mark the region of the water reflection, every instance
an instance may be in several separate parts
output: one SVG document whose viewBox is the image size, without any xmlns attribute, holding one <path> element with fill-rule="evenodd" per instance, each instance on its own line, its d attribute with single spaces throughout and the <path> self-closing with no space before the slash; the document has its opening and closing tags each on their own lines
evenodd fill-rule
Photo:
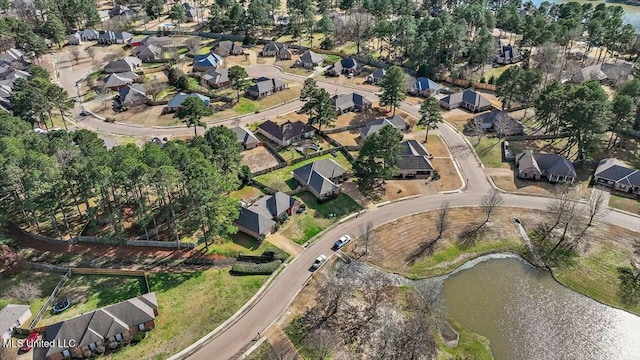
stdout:
<svg viewBox="0 0 640 360">
<path fill-rule="evenodd" d="M 564 287 L 555 282 L 547 271 L 534 268 L 518 259 L 507 258 L 482 261 L 470 269 L 457 272 L 444 281 L 444 302 L 451 316 L 468 329 L 489 338 L 495 359 L 549 360 L 566 359 L 640 359 L 640 318 L 626 312 L 608 307 Z"/>
</svg>

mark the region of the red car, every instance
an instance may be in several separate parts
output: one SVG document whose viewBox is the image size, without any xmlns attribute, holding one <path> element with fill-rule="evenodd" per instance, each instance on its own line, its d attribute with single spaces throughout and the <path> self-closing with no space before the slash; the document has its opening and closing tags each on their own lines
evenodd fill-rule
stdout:
<svg viewBox="0 0 640 360">
<path fill-rule="evenodd" d="M 32 333 L 30 333 L 28 337 L 24 340 L 23 344 L 20 349 L 20 352 L 24 353 L 30 351 L 38 339 L 39 334 L 36 332 Z"/>
</svg>

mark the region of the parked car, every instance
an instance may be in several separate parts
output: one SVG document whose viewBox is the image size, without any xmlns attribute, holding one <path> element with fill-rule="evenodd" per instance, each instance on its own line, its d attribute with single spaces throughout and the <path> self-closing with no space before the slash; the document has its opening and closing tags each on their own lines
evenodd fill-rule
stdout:
<svg viewBox="0 0 640 360">
<path fill-rule="evenodd" d="M 311 267 L 312 270 L 316 270 L 317 269 L 326 261 L 327 257 L 328 256 L 322 255 L 320 255 L 314 262 Z"/>
<path fill-rule="evenodd" d="M 344 235 L 338 239 L 335 243 L 333 248 L 336 250 L 338 250 L 345 246 L 345 245 L 351 241 L 351 237 L 348 235 Z"/>
<path fill-rule="evenodd" d="M 32 332 L 34 333 L 30 333 L 28 337 L 24 340 L 23 344 L 19 349 L 21 353 L 25 353 L 31 350 L 38 339 L 39 334 L 36 332 Z"/>
</svg>

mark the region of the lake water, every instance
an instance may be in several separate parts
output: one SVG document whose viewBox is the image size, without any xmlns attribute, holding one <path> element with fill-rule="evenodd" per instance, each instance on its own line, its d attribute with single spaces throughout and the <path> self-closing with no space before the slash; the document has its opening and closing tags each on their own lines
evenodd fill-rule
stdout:
<svg viewBox="0 0 640 360">
<path fill-rule="evenodd" d="M 561 359 L 592 360 L 640 360 L 640 317 L 606 306 L 561 285 L 555 281 L 547 271 L 535 268 L 518 258 L 498 258 L 479 262 L 473 262 L 446 278 L 442 289 L 445 306 L 452 317 L 469 330 L 487 337 L 491 342 L 492 351 L 496 360 L 556 360 Z"/>
<path fill-rule="evenodd" d="M 616 5 L 620 6 L 624 9 L 625 13 L 623 17 L 624 21 L 633 25 L 637 29 L 635 30 L 640 30 L 640 6 L 636 5 L 628 5 L 622 2 L 602 1 L 573 0 L 545 0 L 551 3 L 558 3 L 558 4 L 571 2 L 586 3 L 591 3 L 595 7 L 597 4 L 605 2 L 608 5 Z M 532 0 L 534 5 L 538 6 L 544 0 Z"/>
</svg>

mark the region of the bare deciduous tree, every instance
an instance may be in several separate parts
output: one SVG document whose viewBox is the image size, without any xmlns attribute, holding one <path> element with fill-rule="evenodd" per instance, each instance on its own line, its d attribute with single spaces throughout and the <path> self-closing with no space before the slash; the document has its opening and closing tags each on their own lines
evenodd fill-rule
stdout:
<svg viewBox="0 0 640 360">
<path fill-rule="evenodd" d="M 465 134 L 478 137 L 477 138 L 477 144 L 479 144 L 484 134 L 484 129 L 480 121 L 476 121 L 475 119 L 471 119 L 466 125 L 464 130 Z"/>
<path fill-rule="evenodd" d="M 189 37 L 185 42 L 185 46 L 192 52 L 195 56 L 200 49 L 200 40 L 202 40 L 198 37 Z"/>
<path fill-rule="evenodd" d="M 96 89 L 96 99 L 101 102 L 103 103 L 103 110 L 106 110 L 108 101 L 112 99 L 112 95 L 109 89 L 106 88 L 102 86 Z"/>
<path fill-rule="evenodd" d="M 588 219 L 587 228 L 593 225 L 594 221 L 598 220 L 598 218 L 604 215 L 607 209 L 608 204 L 604 202 L 607 200 L 607 194 L 603 191 L 597 189 L 592 191 L 588 206 Z"/>
<path fill-rule="evenodd" d="M 491 216 L 504 202 L 503 196 L 495 189 L 491 189 L 489 193 L 483 197 L 481 206 L 483 211 L 486 216 L 484 223 L 489 222 Z"/>
<path fill-rule="evenodd" d="M 154 79 L 145 84 L 145 90 L 146 94 L 151 96 L 154 101 L 157 100 L 157 95 L 159 94 L 169 86 L 165 83 L 161 82 L 156 79 Z"/>
<path fill-rule="evenodd" d="M 367 222 L 363 227 L 362 231 L 363 235 L 362 240 L 363 238 L 364 251 L 363 255 L 364 255 L 368 254 L 369 246 L 372 241 L 374 237 L 373 232 L 372 234 L 373 227 L 373 223 L 371 222 Z"/>
<path fill-rule="evenodd" d="M 38 286 L 31 282 L 27 282 L 19 285 L 14 286 L 10 288 L 5 291 L 5 297 L 13 298 L 20 301 L 25 303 L 29 303 L 33 300 L 41 295 L 42 291 Z"/>
<path fill-rule="evenodd" d="M 305 341 L 305 347 L 311 354 L 313 359 L 325 359 L 329 357 L 336 343 L 336 340 L 330 331 L 326 329 L 315 329 L 309 333 Z"/>
<path fill-rule="evenodd" d="M 81 50 L 77 47 L 73 47 L 70 51 L 70 53 L 74 61 L 78 64 L 81 56 Z"/>
<path fill-rule="evenodd" d="M 86 50 L 85 50 L 93 62 L 95 62 L 98 51 L 96 47 L 91 46 L 91 47 L 86 48 Z"/>
<path fill-rule="evenodd" d="M 436 241 L 441 239 L 444 232 L 449 228 L 450 224 L 449 218 L 450 206 L 448 201 L 443 201 L 435 219 L 435 225 L 438 232 L 437 238 L 434 240 Z"/>
</svg>

